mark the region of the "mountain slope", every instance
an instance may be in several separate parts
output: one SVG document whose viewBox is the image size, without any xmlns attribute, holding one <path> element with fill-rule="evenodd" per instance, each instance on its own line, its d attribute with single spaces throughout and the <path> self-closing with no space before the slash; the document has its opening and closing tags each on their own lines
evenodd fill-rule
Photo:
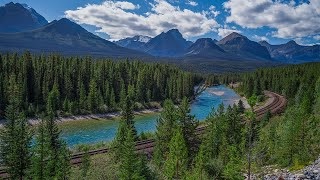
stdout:
<svg viewBox="0 0 320 180">
<path fill-rule="evenodd" d="M 12 3 L 9 3 L 4 6 L 0 7 L 0 32 L 5 32 L 9 33 L 16 32 L 21 32 L 36 29 L 45 25 L 49 22 L 42 16 L 36 12 L 36 11 L 25 4 L 14 3 L 10 2 Z"/>
<path fill-rule="evenodd" d="M 134 37 L 122 39 L 118 41 L 113 42 L 122 47 L 124 47 L 129 49 L 140 50 L 141 50 L 141 47 L 145 45 L 151 38 L 147 36 L 134 36 Z"/>
<path fill-rule="evenodd" d="M 226 51 L 240 58 L 248 59 L 263 60 L 271 60 L 271 57 L 266 47 L 261 46 L 259 43 L 250 40 L 246 37 L 237 33 L 234 32 L 232 33 L 216 43 Z"/>
<path fill-rule="evenodd" d="M 298 44 L 294 41 L 289 41 L 288 43 L 284 44 L 276 45 L 272 45 L 265 41 L 258 42 L 267 48 L 272 58 L 273 58 L 278 61 L 286 63 L 296 63 L 311 62 L 320 61 L 320 45 L 307 46 L 303 46 Z"/>
<path fill-rule="evenodd" d="M 0 33 L 0 49 L 3 51 L 15 51 L 19 52 L 27 50 L 37 53 L 46 53 L 57 52 L 66 55 L 88 55 L 99 56 L 122 57 L 146 57 L 147 55 L 143 53 L 136 51 L 120 47 L 113 43 L 103 39 L 87 31 L 79 25 L 64 18 L 58 21 L 54 21 L 47 25 L 43 27 L 33 31 L 17 33 Z"/>
<path fill-rule="evenodd" d="M 183 55 L 187 49 L 187 48 L 193 43 L 183 38 L 182 34 L 176 29 L 172 29 L 165 33 L 164 32 L 157 36 L 153 38 L 147 43 L 143 46 L 143 51 L 155 56 L 166 57 L 173 57 Z"/>
<path fill-rule="evenodd" d="M 221 54 L 225 52 L 224 50 L 217 45 L 215 43 L 211 38 L 203 38 L 199 39 L 187 49 L 187 51 L 186 55 L 212 55 Z"/>
</svg>

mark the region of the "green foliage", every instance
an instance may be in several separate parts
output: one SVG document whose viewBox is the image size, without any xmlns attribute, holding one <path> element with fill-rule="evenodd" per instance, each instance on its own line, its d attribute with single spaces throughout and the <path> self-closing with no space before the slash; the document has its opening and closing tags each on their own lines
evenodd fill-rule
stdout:
<svg viewBox="0 0 320 180">
<path fill-rule="evenodd" d="M 240 99 L 238 103 L 238 109 L 239 113 L 243 114 L 245 110 L 245 107 L 243 101 Z"/>
<path fill-rule="evenodd" d="M 169 144 L 174 134 L 174 130 L 177 126 L 177 114 L 176 109 L 172 101 L 170 100 L 165 100 L 163 107 L 163 111 L 162 111 L 158 120 L 157 121 L 156 142 L 153 159 L 158 167 L 162 167 L 164 160 L 165 162 L 165 155 L 168 153 L 169 149 Z"/>
<path fill-rule="evenodd" d="M 60 179 L 64 179 L 69 176 L 70 168 L 70 153 L 66 146 L 65 142 L 60 139 L 60 132 L 55 122 L 54 117 L 49 115 L 46 119 L 42 121 L 38 128 L 36 136 L 36 141 L 34 147 L 33 145 L 32 168 L 30 174 L 32 178 L 41 180 L 42 179 L 55 178 Z"/>
<path fill-rule="evenodd" d="M 188 155 L 190 159 L 194 159 L 192 158 L 196 155 L 197 149 L 194 145 L 198 141 L 195 131 L 198 125 L 198 122 L 193 115 L 190 114 L 190 106 L 188 101 L 186 97 L 184 97 L 178 109 L 177 115 L 178 115 L 179 120 L 178 122 L 180 127 L 181 127 L 183 135 L 188 151 Z"/>
<path fill-rule="evenodd" d="M 165 163 L 164 172 L 165 176 L 169 179 L 181 179 L 185 174 L 187 169 L 188 163 L 188 152 L 181 128 L 178 128 L 175 132 L 175 133 L 169 144 L 169 152 L 168 157 Z"/>
<path fill-rule="evenodd" d="M 241 156 L 238 149 L 236 147 L 232 146 L 231 146 L 227 149 L 228 153 L 228 158 L 229 160 L 224 169 L 222 175 L 225 179 L 229 179 L 238 180 L 244 179 L 242 172 L 242 161 Z"/>
<path fill-rule="evenodd" d="M 82 158 L 81 162 L 83 163 L 81 163 L 82 177 L 85 179 L 87 177 L 90 166 L 91 161 L 90 156 L 88 152 L 89 152 L 89 147 L 86 146 L 84 150 L 85 153 L 83 157 Z"/>
<path fill-rule="evenodd" d="M 180 101 L 180 97 L 186 97 L 191 98 L 193 95 L 193 87 L 200 78 L 191 73 L 184 72 L 176 67 L 171 65 L 152 63 L 145 63 L 137 61 L 114 61 L 103 59 L 99 60 L 88 57 L 79 58 L 77 57 L 63 57 L 58 55 L 40 56 L 33 56 L 29 53 L 20 56 L 17 54 L 10 54 L 0 55 L 0 116 L 3 117 L 5 109 L 9 103 L 9 96 L 10 92 L 7 87 L 11 75 L 15 76 L 15 83 L 21 86 L 21 96 L 19 100 L 23 105 L 21 107 L 23 111 L 27 111 L 29 107 L 35 107 L 40 113 L 44 113 L 48 106 L 52 107 L 51 111 L 56 115 L 62 115 L 56 112 L 66 112 L 68 103 L 70 107 L 65 115 L 69 114 L 72 108 L 72 114 L 105 113 L 111 111 L 115 111 L 121 108 L 120 101 L 129 95 L 133 102 L 137 102 L 143 104 L 155 101 L 161 102 L 168 98 L 172 98 L 174 102 Z M 27 116 L 38 115 L 34 113 L 28 113 Z"/>
<path fill-rule="evenodd" d="M 15 83 L 15 77 L 11 75 L 9 83 L 8 90 L 10 90 L 9 105 L 7 106 L 5 114 L 7 121 L 0 133 L 0 154 L 1 160 L 3 165 L 7 167 L 7 171 L 10 176 L 10 179 L 22 179 L 26 178 L 30 165 L 31 152 L 30 151 L 31 143 L 31 139 L 32 135 L 25 116 L 21 111 L 21 90 Z"/>
</svg>

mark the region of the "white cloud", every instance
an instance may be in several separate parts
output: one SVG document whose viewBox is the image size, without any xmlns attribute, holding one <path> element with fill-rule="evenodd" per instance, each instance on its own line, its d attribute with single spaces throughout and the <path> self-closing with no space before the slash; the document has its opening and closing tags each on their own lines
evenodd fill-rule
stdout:
<svg viewBox="0 0 320 180">
<path fill-rule="evenodd" d="M 233 29 L 227 28 L 229 27 L 225 27 L 223 28 L 219 28 L 218 31 L 218 35 L 223 38 L 234 32 L 239 33 L 241 33 L 241 31 Z"/>
<path fill-rule="evenodd" d="M 261 41 L 269 41 L 269 40 L 266 36 L 262 36 L 254 35 L 253 38 L 254 40 Z"/>
<path fill-rule="evenodd" d="M 193 6 L 198 6 L 198 3 L 194 1 L 187 1 L 186 5 L 187 4 Z"/>
<path fill-rule="evenodd" d="M 315 38 L 313 39 L 320 41 L 320 35 L 316 35 L 312 37 Z"/>
<path fill-rule="evenodd" d="M 220 13 L 220 11 L 216 11 L 216 7 L 212 5 L 209 7 L 210 13 L 211 13 L 215 16 L 214 17 L 218 16 Z"/>
<path fill-rule="evenodd" d="M 126 10 L 130 10 L 139 9 L 140 7 L 138 4 L 137 6 L 129 2 L 115 2 L 114 5 L 115 7 L 120 8 Z"/>
<path fill-rule="evenodd" d="M 65 12 L 65 16 L 81 24 L 86 24 L 95 26 L 99 28 L 98 32 L 103 32 L 109 34 L 111 39 L 120 39 L 137 35 L 141 35 L 154 36 L 159 34 L 162 32 L 175 28 L 179 29 L 185 38 L 200 36 L 216 29 L 220 25 L 211 17 L 207 16 L 207 14 L 203 12 L 194 12 L 188 9 L 181 9 L 178 7 L 172 5 L 164 0 L 155 0 L 155 4 L 151 4 L 151 11 L 142 15 L 136 13 L 131 11 L 140 7 L 129 2 L 116 2 L 108 0 L 100 4 L 89 4 L 84 7 L 80 7 L 75 10 L 68 10 Z"/>
<path fill-rule="evenodd" d="M 250 28 L 258 28 L 266 26 L 277 30 L 271 34 L 275 37 L 284 38 L 291 38 L 304 37 L 320 33 L 320 0 L 312 0 L 308 3 L 301 3 L 297 5 L 292 1 L 289 3 L 283 3 L 283 1 L 261 0 L 230 0 L 224 3 L 224 8 L 231 14 L 227 18 L 227 23 L 233 22 L 243 27 Z"/>
</svg>

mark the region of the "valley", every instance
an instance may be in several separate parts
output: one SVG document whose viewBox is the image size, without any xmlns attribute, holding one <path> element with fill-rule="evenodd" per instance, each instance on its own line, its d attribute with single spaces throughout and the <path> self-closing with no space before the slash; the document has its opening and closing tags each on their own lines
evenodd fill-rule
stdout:
<svg viewBox="0 0 320 180">
<path fill-rule="evenodd" d="M 171 0 L 126 0 L 40 1 L 36 0 L 20 1 L 2 0 L 0 4 L 0 179 L 19 180 L 27 179 L 44 180 L 216 180 L 310 180 L 320 180 L 320 10 L 319 0 L 300 1 L 296 0 L 265 0 L 261 1 L 243 0 L 204 1 L 196 0 L 177 1 Z"/>
</svg>

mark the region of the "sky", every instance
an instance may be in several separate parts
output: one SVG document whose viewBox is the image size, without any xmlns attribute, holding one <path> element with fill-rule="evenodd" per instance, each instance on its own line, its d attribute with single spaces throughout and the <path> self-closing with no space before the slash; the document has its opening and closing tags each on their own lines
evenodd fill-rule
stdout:
<svg viewBox="0 0 320 180">
<path fill-rule="evenodd" d="M 220 40 L 231 32 L 237 32 L 242 34 L 255 41 L 265 40 L 272 44 L 276 44 L 285 43 L 291 40 L 295 40 L 299 44 L 307 45 L 320 44 L 320 0 L 56 0 L 52 1 L 42 0 L 16 0 L 15 2 L 28 4 L 49 21 L 65 17 L 80 24 L 89 31 L 109 40 L 116 40 L 137 35 L 144 35 L 152 37 L 174 28 L 179 30 L 186 39 L 193 41 L 199 38 L 206 37 Z M 8 0 L 0 0 L 0 6 L 12 1 Z"/>
</svg>

